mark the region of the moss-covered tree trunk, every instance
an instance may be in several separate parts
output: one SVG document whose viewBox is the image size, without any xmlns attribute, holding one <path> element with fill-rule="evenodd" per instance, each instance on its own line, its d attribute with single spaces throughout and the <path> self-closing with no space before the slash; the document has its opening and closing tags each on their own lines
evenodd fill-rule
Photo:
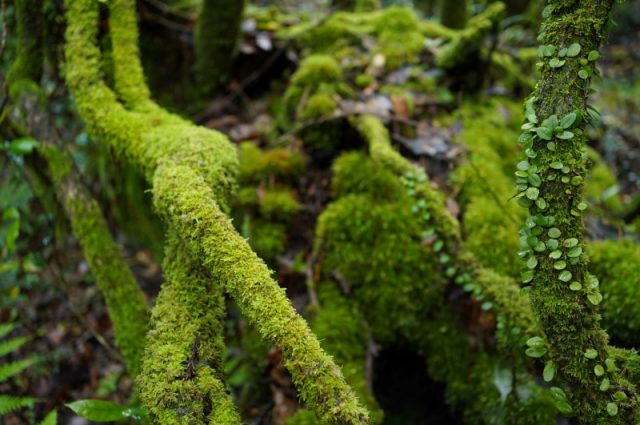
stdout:
<svg viewBox="0 0 640 425">
<path fill-rule="evenodd" d="M 440 13 L 442 24 L 450 28 L 461 29 L 465 27 L 469 18 L 468 13 L 468 7 L 467 0 L 441 0 Z"/>
<path fill-rule="evenodd" d="M 199 87 L 197 91 L 204 97 L 210 95 L 228 79 L 232 66 L 240 31 L 245 2 L 244 0 L 203 0 L 196 27 L 195 34 L 196 74 Z"/>
<path fill-rule="evenodd" d="M 525 132 L 519 140 L 525 149 L 526 158 L 518 164 L 519 203 L 529 209 L 530 216 L 521 230 L 521 236 L 527 268 L 523 273 L 523 282 L 531 284 L 531 297 L 534 310 L 547 339 L 535 338 L 528 341 L 530 355 L 546 361 L 545 376 L 558 382 L 555 392 L 558 407 L 564 414 L 574 414 L 582 424 L 631 424 L 637 421 L 637 399 L 634 388 L 625 380 L 611 357 L 607 334 L 601 329 L 598 305 L 602 299 L 596 278 L 587 273 L 583 239 L 584 227 L 581 213 L 587 206 L 581 199 L 585 175 L 585 159 L 586 127 L 589 119 L 588 100 L 590 80 L 597 72 L 594 62 L 598 57 L 598 50 L 604 39 L 612 4 L 612 0 L 556 0 L 548 3 L 542 28 L 540 54 L 543 63 L 541 78 L 536 89 L 526 102 L 526 117 Z"/>
</svg>

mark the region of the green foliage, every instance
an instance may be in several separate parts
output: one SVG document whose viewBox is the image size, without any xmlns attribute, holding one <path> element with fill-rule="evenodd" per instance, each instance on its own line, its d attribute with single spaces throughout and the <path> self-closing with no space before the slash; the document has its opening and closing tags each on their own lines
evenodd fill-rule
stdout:
<svg viewBox="0 0 640 425">
<path fill-rule="evenodd" d="M 92 421 L 99 422 L 111 422 L 121 420 L 131 419 L 137 422 L 141 421 L 147 415 L 144 411 L 137 407 L 133 407 L 123 406 L 110 401 L 98 400 L 78 400 L 65 405 L 79 416 L 83 417 Z"/>
<path fill-rule="evenodd" d="M 37 400 L 31 397 L 21 397 L 12 395 L 0 394 L 0 417 L 10 412 L 20 408 L 33 406 Z M 0 365 L 0 384 L 4 383 L 17 375 L 32 365 L 36 361 L 32 358 L 24 359 L 6 362 Z M 0 340 L 0 358 L 14 353 L 26 342 L 26 338 L 19 337 L 6 340 L 6 339 Z M 4 324 L 0 326 L 0 338 L 3 338 L 15 329 L 14 324 Z"/>
</svg>

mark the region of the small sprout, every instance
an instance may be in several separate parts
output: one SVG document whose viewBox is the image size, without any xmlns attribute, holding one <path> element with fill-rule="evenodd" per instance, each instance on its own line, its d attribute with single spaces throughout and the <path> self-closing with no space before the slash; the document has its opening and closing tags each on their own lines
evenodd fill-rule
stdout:
<svg viewBox="0 0 640 425">
<path fill-rule="evenodd" d="M 545 382 L 549 382 L 552 381 L 555 375 L 555 365 L 553 361 L 548 361 L 545 365 L 543 372 L 543 378 Z"/>
<path fill-rule="evenodd" d="M 598 356 L 598 352 L 594 349 L 592 348 L 590 348 L 586 350 L 584 354 L 584 357 L 590 359 L 594 359 Z"/>
<path fill-rule="evenodd" d="M 603 366 L 599 364 L 597 364 L 594 368 L 594 372 L 596 376 L 600 377 L 600 376 L 604 375 L 605 372 Z"/>
<path fill-rule="evenodd" d="M 604 378 L 601 382 L 600 387 L 599 385 L 599 390 L 603 392 L 608 390 L 610 387 L 610 382 L 608 378 Z"/>
<path fill-rule="evenodd" d="M 581 49 L 581 48 L 580 44 L 576 43 L 572 43 L 567 50 L 566 55 L 569 57 L 575 57 L 580 53 Z"/>
<path fill-rule="evenodd" d="M 564 282 L 566 282 L 570 281 L 573 276 L 571 272 L 567 270 L 563 270 L 558 276 L 558 279 Z"/>
<path fill-rule="evenodd" d="M 560 229 L 559 229 L 555 227 L 550 229 L 549 228 L 548 235 L 549 237 L 554 239 L 560 237 L 561 233 Z"/>
<path fill-rule="evenodd" d="M 566 267 L 566 262 L 562 260 L 558 261 L 556 261 L 553 266 L 555 270 L 564 270 Z"/>
<path fill-rule="evenodd" d="M 618 408 L 617 404 L 613 402 L 609 402 L 608 404 L 607 402 L 607 411 L 610 416 L 616 416 L 618 412 Z"/>
<path fill-rule="evenodd" d="M 582 289 L 582 285 L 579 282 L 575 281 L 571 283 L 569 287 L 571 291 L 579 291 Z"/>
</svg>

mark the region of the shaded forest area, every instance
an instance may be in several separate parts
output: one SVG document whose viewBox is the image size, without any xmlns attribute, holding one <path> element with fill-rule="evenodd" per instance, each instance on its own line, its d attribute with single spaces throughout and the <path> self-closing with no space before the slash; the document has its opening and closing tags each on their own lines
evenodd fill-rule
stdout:
<svg viewBox="0 0 640 425">
<path fill-rule="evenodd" d="M 640 2 L 603 0 L 384 0 L 0 0 L 0 424 L 86 424 L 108 422 L 154 424 L 411 425 L 434 424 L 507 425 L 640 424 L 640 70 Z"/>
</svg>

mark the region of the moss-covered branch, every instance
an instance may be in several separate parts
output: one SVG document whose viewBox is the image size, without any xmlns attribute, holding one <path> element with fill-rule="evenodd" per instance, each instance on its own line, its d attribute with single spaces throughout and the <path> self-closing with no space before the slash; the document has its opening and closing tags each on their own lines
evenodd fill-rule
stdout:
<svg viewBox="0 0 640 425">
<path fill-rule="evenodd" d="M 559 0 L 549 2 L 541 34 L 542 76 L 537 88 L 527 101 L 525 132 L 519 140 L 524 145 L 527 158 L 518 164 L 519 203 L 529 209 L 530 216 L 521 230 L 522 240 L 527 260 L 527 271 L 523 273 L 524 283 L 531 283 L 531 299 L 537 318 L 547 337 L 546 341 L 530 340 L 530 355 L 538 357 L 548 352 L 549 363 L 554 365 L 558 381 L 565 391 L 557 387 L 559 406 L 564 413 L 575 413 L 583 424 L 628 424 L 638 420 L 638 401 L 633 386 L 626 382 L 609 356 L 608 336 L 601 328 L 597 307 L 602 299 L 596 278 L 587 272 L 587 261 L 584 253 L 582 212 L 587 206 L 582 200 L 583 183 L 586 176 L 585 161 L 586 124 L 588 119 L 587 98 L 591 76 L 597 73 L 593 62 L 598 56 L 597 52 L 604 38 L 612 2 L 600 0 L 569 1 Z"/>
<path fill-rule="evenodd" d="M 223 383 L 222 358 L 224 351 L 223 335 L 224 299 L 221 286 L 207 275 L 199 263 L 185 248 L 174 231 L 169 230 L 163 267 L 165 281 L 152 312 L 151 327 L 141 373 L 136 383 L 141 399 L 159 424 L 206 423 L 228 425 L 241 423 L 239 415 Z"/>
<path fill-rule="evenodd" d="M 17 55 L 15 60 L 9 69 L 6 78 L 11 91 L 19 88 L 16 83 L 22 80 L 28 80 L 37 83 L 39 83 L 43 67 L 43 48 L 42 39 L 43 35 L 42 31 L 43 25 L 43 4 L 42 0 L 16 0 L 14 4 L 15 6 L 15 11 L 17 43 Z"/>
<path fill-rule="evenodd" d="M 232 144 L 221 134 L 191 125 L 162 111 L 131 111 L 124 108 L 113 93 L 101 80 L 98 71 L 100 52 L 96 45 L 98 4 L 91 0 L 67 1 L 67 81 L 76 97 L 79 111 L 93 133 L 110 145 L 119 156 L 127 159 L 141 169 L 152 184 L 156 209 L 170 224 L 190 254 L 234 298 L 250 323 L 256 326 L 263 336 L 283 350 L 285 361 L 303 397 L 322 420 L 332 423 L 357 424 L 367 423 L 367 414 L 359 405 L 332 359 L 322 351 L 317 340 L 301 317 L 296 313 L 262 261 L 252 252 L 246 241 L 237 234 L 223 211 L 227 210 L 231 190 L 235 187 L 236 153 Z M 134 21 L 112 22 L 131 12 L 131 2 L 115 2 L 111 9 L 111 27 L 129 28 Z M 130 103 L 137 103 L 140 97 L 136 94 L 128 95 L 126 90 L 121 95 Z M 143 386 L 143 399 L 151 400 L 154 388 Z M 134 40 L 130 37 L 123 37 L 123 49 Z M 157 364 L 163 359 L 149 358 L 144 363 Z M 118 60 L 138 60 L 123 53 Z M 132 73 L 139 85 L 141 73 Z M 117 87 L 136 87 L 120 82 Z M 156 406 L 159 417 L 165 417 L 160 410 L 161 406 Z M 154 312 L 153 316 L 157 322 L 163 319 Z M 126 79 L 130 75 L 122 72 L 119 78 Z M 168 394 L 169 399 L 178 395 Z"/>
<path fill-rule="evenodd" d="M 51 177 L 55 187 L 57 198 L 64 207 L 74 235 L 80 243 L 89 267 L 105 299 L 114 330 L 116 344 L 123 354 L 129 374 L 134 378 L 139 373 L 144 346 L 148 320 L 148 312 L 145 297 L 129 268 L 122 259 L 120 249 L 113 240 L 99 206 L 79 180 L 73 170 L 73 164 L 70 155 L 50 143 L 42 143 L 39 150 L 48 162 Z"/>
</svg>

